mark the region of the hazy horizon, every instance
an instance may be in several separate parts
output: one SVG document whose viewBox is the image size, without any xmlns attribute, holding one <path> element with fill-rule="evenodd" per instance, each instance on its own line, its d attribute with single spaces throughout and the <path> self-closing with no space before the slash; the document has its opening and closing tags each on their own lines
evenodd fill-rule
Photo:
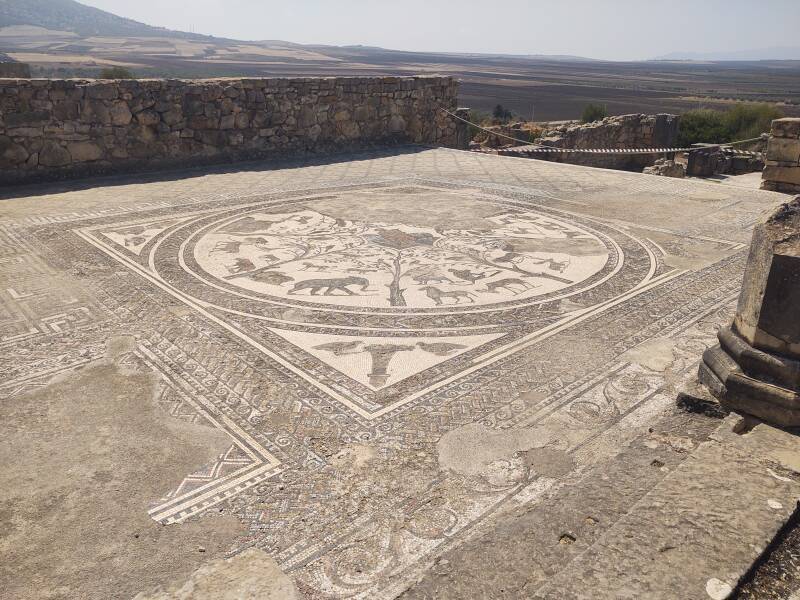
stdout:
<svg viewBox="0 0 800 600">
<path fill-rule="evenodd" d="M 670 54 L 736 53 L 747 50 L 798 46 L 796 35 L 800 21 L 800 3 L 795 0 L 769 0 L 759 3 L 743 0 L 710 0 L 703 2 L 676 0 L 665 10 L 663 4 L 652 2 L 652 9 L 639 0 L 618 0 L 612 3 L 587 0 L 563 0 L 558 4 L 536 0 L 508 0 L 500 8 L 473 0 L 464 0 L 456 5 L 440 0 L 407 0 L 400 5 L 363 0 L 296 0 L 292 3 L 251 0 L 193 0 L 190 11 L 176 0 L 81 0 L 85 4 L 154 26 L 243 40 L 280 40 L 304 44 L 373 46 L 410 51 L 510 54 L 570 55 L 603 60 L 644 60 Z"/>
</svg>

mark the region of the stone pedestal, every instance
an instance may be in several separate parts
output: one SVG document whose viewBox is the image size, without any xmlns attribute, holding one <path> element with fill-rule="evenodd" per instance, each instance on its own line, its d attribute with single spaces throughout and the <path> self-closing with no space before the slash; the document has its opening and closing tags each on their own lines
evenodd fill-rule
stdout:
<svg viewBox="0 0 800 600">
<path fill-rule="evenodd" d="M 800 426 L 800 195 L 791 202 L 785 204 L 755 227 L 737 310 L 732 326 L 720 330 L 719 344 L 704 353 L 699 375 L 700 379 L 726 408 L 755 416 L 765 421 L 784 426 Z"/>
<path fill-rule="evenodd" d="M 765 167 L 762 173 L 762 189 L 795 194 L 800 192 L 800 118 L 784 118 L 772 121 L 770 136 L 766 153 Z"/>
</svg>

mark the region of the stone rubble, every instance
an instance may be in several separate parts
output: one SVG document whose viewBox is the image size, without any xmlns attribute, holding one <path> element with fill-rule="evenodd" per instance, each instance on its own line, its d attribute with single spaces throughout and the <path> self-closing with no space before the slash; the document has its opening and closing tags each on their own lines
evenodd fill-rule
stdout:
<svg viewBox="0 0 800 600">
<path fill-rule="evenodd" d="M 684 178 L 686 175 L 686 166 L 681 163 L 677 163 L 673 160 L 665 159 L 659 159 L 655 161 L 654 165 L 643 169 L 643 174 L 648 174 L 655 175 L 678 178 Z"/>
</svg>

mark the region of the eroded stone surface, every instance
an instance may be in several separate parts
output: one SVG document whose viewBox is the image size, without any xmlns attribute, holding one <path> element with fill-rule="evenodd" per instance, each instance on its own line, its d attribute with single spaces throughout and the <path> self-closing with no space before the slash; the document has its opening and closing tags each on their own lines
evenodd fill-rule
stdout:
<svg viewBox="0 0 800 600">
<path fill-rule="evenodd" d="M 532 597 L 539 598 L 675 598 L 677 589 L 684 598 L 727 598 L 747 571 L 795 510 L 800 491 L 797 471 L 788 477 L 776 476 L 773 452 L 791 451 L 800 455 L 800 440 L 795 436 L 762 424 L 745 434 L 733 433 L 736 417 L 729 417 L 721 428 L 675 471 L 662 481 L 588 551 L 578 558 L 569 573 L 558 575 Z"/>
<path fill-rule="evenodd" d="M 728 408 L 763 419 L 771 423 L 792 427 L 800 425 L 800 333 L 798 306 L 800 302 L 800 196 L 792 201 L 784 204 L 757 224 L 754 231 L 733 326 L 719 331 L 719 345 L 706 351 L 699 372 L 699 378 Z"/>
<path fill-rule="evenodd" d="M 185 583 L 152 592 L 143 592 L 136 595 L 133 600 L 240 600 L 246 598 L 262 600 L 299 600 L 300 597 L 292 581 L 265 552 L 255 549 L 249 549 L 231 558 L 212 561 L 195 571 Z"/>
<path fill-rule="evenodd" d="M 3 597 L 38 599 L 58 597 L 103 598 L 130 598 L 142 588 L 184 577 L 209 559 L 223 556 L 245 531 L 240 522 L 229 516 L 201 519 L 182 528 L 165 528 L 147 516 L 148 504 L 192 471 L 215 459 L 230 447 L 230 440 L 223 432 L 190 419 L 167 416 L 156 405 L 163 388 L 152 372 L 131 352 L 135 346 L 126 336 L 111 336 L 106 351 L 109 357 L 37 382 L 26 392 L 10 397 L 7 387 L 0 408 L 4 429 L 0 449 L 5 465 L 0 474 L 0 550 L 4 558 L 0 567 L 0 586 Z"/>
<path fill-rule="evenodd" d="M 751 345 L 759 349 L 789 356 L 800 357 L 800 329 L 798 329 L 797 298 L 800 288 L 800 197 L 796 197 L 755 227 L 741 294 L 734 323 L 738 332 Z"/>
<path fill-rule="evenodd" d="M 766 158 L 766 165 L 762 174 L 762 189 L 770 190 L 793 194 L 800 193 L 800 118 L 783 118 L 772 121 L 770 140 L 767 147 Z"/>
</svg>

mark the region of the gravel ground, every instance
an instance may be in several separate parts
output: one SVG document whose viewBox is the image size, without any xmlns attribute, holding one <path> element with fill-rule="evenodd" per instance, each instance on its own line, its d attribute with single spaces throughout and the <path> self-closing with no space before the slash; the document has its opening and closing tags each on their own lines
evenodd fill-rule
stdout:
<svg viewBox="0 0 800 600">
<path fill-rule="evenodd" d="M 766 558 L 739 588 L 734 596 L 735 600 L 795 600 L 800 598 L 800 522 L 796 518 L 793 524 L 782 533 L 777 542 Z"/>
</svg>

